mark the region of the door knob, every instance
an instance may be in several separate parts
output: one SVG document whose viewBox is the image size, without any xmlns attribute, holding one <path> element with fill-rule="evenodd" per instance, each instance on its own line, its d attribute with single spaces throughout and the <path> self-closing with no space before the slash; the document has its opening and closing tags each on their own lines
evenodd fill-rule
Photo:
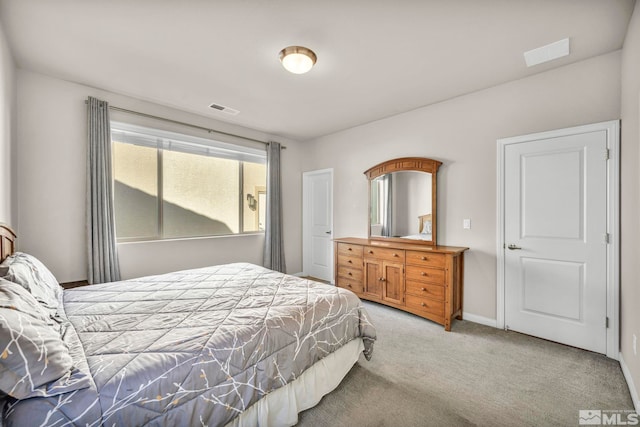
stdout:
<svg viewBox="0 0 640 427">
<path fill-rule="evenodd" d="M 521 250 L 522 248 L 517 246 L 513 244 L 509 244 L 511 245 L 508 245 L 508 249 L 511 250 Z"/>
</svg>

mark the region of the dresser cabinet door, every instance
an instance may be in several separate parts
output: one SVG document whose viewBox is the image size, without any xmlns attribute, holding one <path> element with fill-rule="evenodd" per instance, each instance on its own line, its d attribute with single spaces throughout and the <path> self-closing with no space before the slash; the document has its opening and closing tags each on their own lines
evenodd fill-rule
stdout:
<svg viewBox="0 0 640 427">
<path fill-rule="evenodd" d="M 393 263 L 384 261 L 383 264 L 383 300 L 400 305 L 404 305 L 405 282 L 404 277 L 404 265 L 401 263 Z"/>
<path fill-rule="evenodd" d="M 364 262 L 365 284 L 364 294 L 374 299 L 382 299 L 383 281 L 383 263 L 379 260 L 365 258 Z"/>
</svg>

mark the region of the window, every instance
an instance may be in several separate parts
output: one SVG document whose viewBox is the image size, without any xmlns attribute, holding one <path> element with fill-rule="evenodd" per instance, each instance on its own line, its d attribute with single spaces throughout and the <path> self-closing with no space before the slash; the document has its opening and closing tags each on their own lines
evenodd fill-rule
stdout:
<svg viewBox="0 0 640 427">
<path fill-rule="evenodd" d="M 141 240 L 238 234 L 264 231 L 266 181 L 266 155 L 265 151 L 174 133 L 120 123 L 111 122 L 116 234 L 119 241 Z"/>
<path fill-rule="evenodd" d="M 385 214 L 384 210 L 385 190 L 384 176 L 375 178 L 371 182 L 370 211 L 371 225 L 376 226 L 381 225 Z"/>
</svg>

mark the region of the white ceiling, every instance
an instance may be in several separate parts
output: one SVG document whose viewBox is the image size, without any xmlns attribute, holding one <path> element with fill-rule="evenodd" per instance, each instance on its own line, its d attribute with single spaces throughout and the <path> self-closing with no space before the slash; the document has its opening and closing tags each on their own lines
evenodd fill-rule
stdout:
<svg viewBox="0 0 640 427">
<path fill-rule="evenodd" d="M 0 18 L 19 67 L 131 96 L 302 141 L 330 133 L 620 49 L 635 1 L 631 0 L 229 0 L 0 0 Z M 296 75 L 286 72 L 278 61 L 278 52 L 288 45 L 303 45 L 317 52 L 318 64 L 306 75 Z M 571 56 L 531 68 L 526 68 L 522 52 L 568 37 L 571 41 Z M 215 102 L 241 111 L 236 117 L 207 108 Z"/>
</svg>

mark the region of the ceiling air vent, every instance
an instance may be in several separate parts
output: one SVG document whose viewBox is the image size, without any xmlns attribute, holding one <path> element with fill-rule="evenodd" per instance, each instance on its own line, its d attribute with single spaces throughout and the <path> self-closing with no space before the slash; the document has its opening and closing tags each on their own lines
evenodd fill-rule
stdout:
<svg viewBox="0 0 640 427">
<path fill-rule="evenodd" d="M 227 114 L 234 115 L 238 115 L 239 111 L 232 108 L 217 104 L 213 103 L 214 104 L 209 105 L 209 108 L 223 112 Z"/>
<path fill-rule="evenodd" d="M 525 52 L 524 56 L 526 64 L 529 67 L 554 60 L 566 56 L 570 54 L 570 42 L 568 38 L 562 40 Z"/>
</svg>

